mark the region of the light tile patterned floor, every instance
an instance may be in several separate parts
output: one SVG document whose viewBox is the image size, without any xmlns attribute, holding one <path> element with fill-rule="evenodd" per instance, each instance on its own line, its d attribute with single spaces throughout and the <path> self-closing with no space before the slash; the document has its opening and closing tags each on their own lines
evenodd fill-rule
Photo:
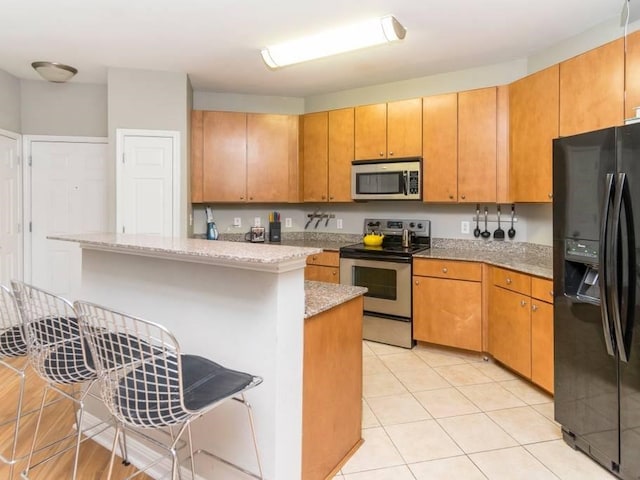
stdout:
<svg viewBox="0 0 640 480">
<path fill-rule="evenodd" d="M 343 468 L 335 480 L 448 480 L 455 478 L 470 480 L 547 480 L 611 480 L 615 478 L 583 454 L 573 450 L 562 441 L 560 428 L 553 420 L 553 404 L 550 396 L 493 362 L 485 362 L 481 356 L 443 348 L 418 346 L 411 351 L 372 342 L 363 342 L 363 436 L 365 443 Z"/>
</svg>

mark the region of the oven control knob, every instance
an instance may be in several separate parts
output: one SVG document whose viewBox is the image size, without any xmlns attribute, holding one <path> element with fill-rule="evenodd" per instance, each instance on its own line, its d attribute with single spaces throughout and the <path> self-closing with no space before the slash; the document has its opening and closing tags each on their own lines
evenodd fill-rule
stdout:
<svg viewBox="0 0 640 480">
<path fill-rule="evenodd" d="M 410 222 L 410 225 L 409 223 L 410 228 L 414 228 L 415 227 L 415 223 L 414 222 Z"/>
<path fill-rule="evenodd" d="M 423 224 L 419 223 L 418 223 L 417 227 L 419 228 L 417 229 L 421 229 L 423 228 Z"/>
</svg>

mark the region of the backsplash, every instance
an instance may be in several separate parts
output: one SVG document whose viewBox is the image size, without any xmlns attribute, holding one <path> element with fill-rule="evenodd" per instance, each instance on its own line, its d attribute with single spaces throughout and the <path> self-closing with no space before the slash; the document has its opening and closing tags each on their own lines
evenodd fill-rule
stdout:
<svg viewBox="0 0 640 480">
<path fill-rule="evenodd" d="M 475 204 L 436 205 L 417 202 L 364 202 L 344 204 L 279 204 L 275 205 L 259 204 L 210 204 L 218 230 L 222 234 L 245 234 L 253 224 L 256 217 L 260 218 L 261 225 L 267 227 L 270 212 L 277 210 L 281 216 L 283 236 L 294 232 L 348 234 L 362 234 L 363 219 L 367 217 L 390 218 L 425 218 L 431 221 L 432 237 L 473 240 L 473 230 L 475 226 Z M 506 242 L 526 242 L 544 245 L 552 245 L 552 208 L 550 204 L 517 204 L 516 209 L 516 236 Z M 193 214 L 194 234 L 204 234 L 206 230 L 205 205 L 194 205 Z M 491 219 L 487 229 L 492 232 L 497 228 L 496 218 L 496 204 L 480 204 L 482 209 L 486 205 Z M 510 204 L 502 204 L 502 229 L 506 231 L 510 228 Z M 313 220 L 305 230 L 305 226 L 309 219 L 306 215 L 318 213 L 335 215 L 326 226 L 326 218 L 319 221 Z M 469 222 L 470 229 L 468 234 L 461 233 L 461 224 L 464 220 Z M 241 227 L 233 226 L 236 218 L 240 219 Z M 291 227 L 286 227 L 285 220 L 291 218 Z M 479 228 L 484 229 L 482 214 Z M 342 221 L 342 229 L 337 228 L 338 220 Z"/>
</svg>

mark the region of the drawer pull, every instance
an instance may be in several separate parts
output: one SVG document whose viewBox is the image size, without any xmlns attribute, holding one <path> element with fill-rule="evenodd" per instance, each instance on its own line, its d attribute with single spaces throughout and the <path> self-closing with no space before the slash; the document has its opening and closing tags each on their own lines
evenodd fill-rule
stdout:
<svg viewBox="0 0 640 480">
<path fill-rule="evenodd" d="M 443 273 L 447 273 L 448 271 L 448 270 L 445 266 L 442 270 Z"/>
<path fill-rule="evenodd" d="M 548 292 L 551 297 L 553 298 L 553 291 L 551 290 Z"/>
<path fill-rule="evenodd" d="M 527 303 L 525 300 L 521 300 L 520 303 L 521 306 L 524 307 L 528 304 Z"/>
<path fill-rule="evenodd" d="M 512 284 L 512 279 L 510 278 L 506 278 L 506 284 L 508 285 Z"/>
</svg>

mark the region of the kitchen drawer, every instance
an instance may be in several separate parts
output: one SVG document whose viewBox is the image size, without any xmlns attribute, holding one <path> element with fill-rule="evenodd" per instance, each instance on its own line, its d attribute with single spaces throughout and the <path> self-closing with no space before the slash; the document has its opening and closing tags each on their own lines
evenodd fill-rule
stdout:
<svg viewBox="0 0 640 480">
<path fill-rule="evenodd" d="M 307 257 L 307 265 L 321 265 L 335 267 L 339 267 L 339 252 L 326 251 L 316 254 L 311 255 Z"/>
<path fill-rule="evenodd" d="M 531 295 L 531 277 L 528 275 L 500 268 L 494 267 L 492 269 L 492 283 L 496 286 L 500 287 L 520 293 L 529 296 Z"/>
<path fill-rule="evenodd" d="M 423 276 L 473 281 L 482 281 L 482 267 L 481 263 L 447 260 L 423 259 L 414 259 L 413 268 L 413 274 L 419 276 Z"/>
<path fill-rule="evenodd" d="M 549 303 L 553 303 L 553 281 L 536 277 L 531 277 L 531 295 L 532 297 Z"/>
</svg>

